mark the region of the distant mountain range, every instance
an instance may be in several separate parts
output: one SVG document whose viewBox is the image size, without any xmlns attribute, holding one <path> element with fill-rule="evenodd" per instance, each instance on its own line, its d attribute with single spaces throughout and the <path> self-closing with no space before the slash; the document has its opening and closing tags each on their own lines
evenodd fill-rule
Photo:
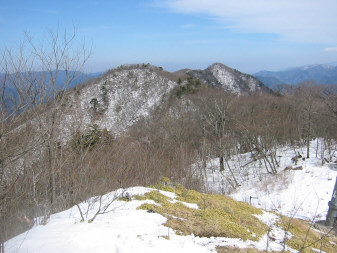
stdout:
<svg viewBox="0 0 337 253">
<path fill-rule="evenodd" d="M 3 98 L 7 98 L 5 102 L 6 105 L 9 109 L 18 97 L 18 90 L 14 87 L 14 83 L 19 84 L 21 79 L 25 81 L 25 82 L 29 82 L 33 85 L 40 83 L 45 83 L 47 87 L 50 83 L 51 74 L 45 71 L 37 71 L 31 72 L 14 73 L 6 75 L 0 72 L 0 95 L 4 94 Z M 55 71 L 53 74 L 56 78 L 55 82 L 56 90 L 62 90 L 67 88 L 71 88 L 80 83 L 86 83 L 89 79 L 93 79 L 99 76 L 102 72 L 94 73 L 85 73 L 77 71 L 68 71 L 68 73 L 63 70 L 58 70 L 56 76 Z M 71 82 L 68 85 L 68 87 L 65 87 L 67 82 L 67 76 L 73 77 Z"/>
<path fill-rule="evenodd" d="M 279 84 L 291 84 L 296 85 L 302 83 L 302 82 L 313 81 L 317 84 L 337 84 L 337 63 L 331 64 L 317 64 L 301 66 L 302 67 L 291 68 L 281 71 L 261 71 L 254 74 L 253 75 L 266 85 L 269 87 L 272 87 Z"/>
<path fill-rule="evenodd" d="M 56 76 L 55 84 L 57 89 L 71 88 L 75 86 L 76 84 L 80 83 L 84 83 L 89 79 L 98 77 L 103 72 L 91 73 L 85 73 L 77 71 L 68 71 L 68 73 L 67 74 L 65 70 L 58 70 L 56 75 L 54 71 L 53 76 Z M 6 86 L 9 90 L 13 84 L 10 82 L 13 82 L 21 76 L 22 78 L 26 80 L 28 78 L 32 80 L 32 84 L 34 79 L 39 81 L 43 80 L 46 84 L 50 82 L 50 73 L 49 73 L 45 71 L 33 71 L 35 72 L 30 72 L 27 74 L 28 72 L 24 72 L 21 74 L 16 73 L 10 74 L 6 77 L 7 81 Z M 74 77 L 72 81 L 70 82 L 69 87 L 64 87 L 66 82 L 67 76 Z M 0 81 L 3 80 L 3 79 L 5 75 L 2 73 L 0 73 Z"/>
</svg>

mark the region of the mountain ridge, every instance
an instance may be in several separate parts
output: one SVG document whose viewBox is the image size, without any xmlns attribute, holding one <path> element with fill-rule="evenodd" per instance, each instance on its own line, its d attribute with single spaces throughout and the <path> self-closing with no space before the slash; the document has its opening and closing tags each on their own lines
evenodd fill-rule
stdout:
<svg viewBox="0 0 337 253">
<path fill-rule="evenodd" d="M 211 86 L 221 88 L 226 91 L 236 93 L 234 94 L 250 93 L 258 91 L 266 92 L 270 93 L 271 91 L 259 80 L 251 75 L 241 72 L 235 69 L 229 67 L 221 63 L 214 63 L 208 67 L 204 70 L 187 70 L 186 74 L 196 79 L 198 79 Z"/>
<path fill-rule="evenodd" d="M 265 71 L 265 70 L 254 73 L 253 75 L 261 81 L 265 83 L 268 87 L 278 84 L 292 84 L 296 85 L 304 82 L 313 81 L 319 84 L 337 84 L 337 66 L 334 64 L 310 64 L 302 66 L 288 69 L 280 71 Z"/>
<path fill-rule="evenodd" d="M 192 70 L 186 69 L 177 73 L 165 71 L 163 68 L 148 64 L 135 64 L 123 65 L 107 71 L 96 78 L 90 79 L 84 84 L 80 83 L 69 89 L 64 93 L 59 93 L 65 95 L 64 101 L 62 105 L 62 113 L 58 132 L 61 142 L 64 143 L 70 140 L 74 134 L 73 129 L 80 132 L 84 132 L 96 125 L 101 129 L 106 129 L 113 135 L 119 136 L 139 120 L 147 117 L 157 108 L 166 101 L 172 97 L 179 97 L 185 94 L 196 92 L 199 87 L 219 88 L 237 95 L 256 92 L 264 92 L 271 93 L 271 90 L 263 85 L 259 80 L 252 76 L 238 71 L 220 63 L 214 63 L 204 70 Z M 50 112 L 46 109 L 44 118 L 47 120 Z"/>
<path fill-rule="evenodd" d="M 90 81 L 86 84 L 82 86 L 78 86 L 76 92 L 70 92 L 70 96 L 69 101 L 77 101 L 79 111 L 83 112 L 84 118 L 84 122 L 98 125 L 102 128 L 106 128 L 115 133 L 121 133 L 139 119 L 148 115 L 161 103 L 173 95 L 174 89 L 181 89 L 184 85 L 188 85 L 188 78 L 193 78 L 201 81 L 207 86 L 214 88 L 221 88 L 228 92 L 232 92 L 236 94 L 250 93 L 255 91 L 270 92 L 270 90 L 254 77 L 240 72 L 220 63 L 211 64 L 206 70 L 191 70 L 187 69 L 182 71 L 178 74 L 166 71 L 163 68 L 148 64 L 137 64 L 123 65 L 114 69 L 109 70 L 97 78 Z M 204 78 L 205 72 L 210 78 Z M 217 81 L 219 83 L 213 83 L 209 80 Z M 201 73 L 200 77 L 194 73 Z"/>
</svg>

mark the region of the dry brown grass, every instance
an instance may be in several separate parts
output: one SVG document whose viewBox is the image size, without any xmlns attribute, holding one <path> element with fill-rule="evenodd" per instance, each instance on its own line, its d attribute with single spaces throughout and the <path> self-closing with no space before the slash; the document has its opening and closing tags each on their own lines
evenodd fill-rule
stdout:
<svg viewBox="0 0 337 253">
<path fill-rule="evenodd" d="M 217 247 L 217 252 L 220 253 L 257 253 L 264 252 L 266 251 L 262 251 L 255 249 L 249 248 L 245 248 L 229 247 Z"/>
<path fill-rule="evenodd" d="M 209 237 L 213 236 L 218 237 L 241 238 L 245 240 L 249 239 L 255 241 L 259 240 L 267 231 L 268 227 L 253 215 L 263 213 L 260 209 L 255 208 L 244 202 L 238 202 L 228 197 L 221 195 L 215 195 L 203 194 L 192 190 L 188 190 L 182 187 L 167 187 L 166 185 L 165 190 L 173 190 L 178 196 L 178 200 L 190 203 L 198 204 L 199 209 L 192 209 L 179 202 L 173 203 L 170 202 L 171 199 L 161 194 L 155 190 L 137 198 L 140 199 L 150 199 L 161 205 L 143 204 L 139 209 L 152 210 L 163 215 L 168 219 L 165 225 L 177 231 L 178 234 L 185 235 L 193 234 L 197 236 L 205 237 Z"/>
<path fill-rule="evenodd" d="M 166 217 L 167 221 L 164 225 L 173 229 L 180 235 L 189 235 L 193 233 L 195 236 L 206 237 L 217 237 L 240 238 L 244 240 L 250 240 L 257 241 L 268 231 L 268 227 L 254 216 L 254 214 L 261 214 L 263 211 L 243 202 L 238 202 L 226 196 L 206 194 L 187 189 L 181 186 L 172 186 L 167 183 L 163 183 L 155 185 L 155 190 L 137 198 L 142 200 L 149 199 L 153 200 L 160 205 L 144 204 L 139 209 L 151 210 L 160 214 Z M 335 236 L 317 232 L 313 230 L 308 222 L 296 219 L 291 219 L 287 217 L 281 216 L 278 225 L 293 235 L 286 241 L 286 245 L 301 252 L 314 252 L 313 248 L 318 249 L 330 253 L 337 252 L 337 239 Z M 177 199 L 184 202 L 197 204 L 200 209 L 192 209 L 180 202 L 172 203 L 172 198 L 162 195 L 157 189 L 173 192 L 178 196 Z M 266 252 L 251 248 L 242 249 L 234 247 L 218 247 L 217 251 L 221 253 L 226 252 Z"/>
<path fill-rule="evenodd" d="M 332 253 L 337 252 L 337 238 L 331 233 L 324 232 L 320 233 L 312 228 L 308 222 L 302 220 L 289 218 L 289 217 L 282 216 L 280 225 L 285 231 L 289 231 L 292 235 L 292 237 L 286 241 L 286 245 L 301 252 L 313 252 L 312 248 L 318 249 L 328 253 Z"/>
</svg>

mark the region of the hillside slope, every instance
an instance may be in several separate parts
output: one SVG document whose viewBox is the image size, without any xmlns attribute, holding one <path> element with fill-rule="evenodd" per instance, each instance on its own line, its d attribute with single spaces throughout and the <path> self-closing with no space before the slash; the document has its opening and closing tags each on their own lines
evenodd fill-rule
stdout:
<svg viewBox="0 0 337 253">
<path fill-rule="evenodd" d="M 315 140 L 311 142 L 310 150 L 311 158 L 305 158 L 306 151 L 305 147 L 292 148 L 286 147 L 280 148 L 276 151 L 278 159 L 278 173 L 274 175 L 266 172 L 260 161 L 254 161 L 253 155 L 250 153 L 241 154 L 233 157 L 228 161 L 231 167 L 237 180 L 241 186 L 234 190 L 230 187 L 225 179 L 224 175 L 230 176 L 228 171 L 221 173 L 218 168 L 219 164 L 218 159 L 212 159 L 208 161 L 206 181 L 207 180 L 208 190 L 219 193 L 227 193 L 235 199 L 239 201 L 244 201 L 250 203 L 256 207 L 278 212 L 288 216 L 309 220 L 325 220 L 328 209 L 328 203 L 331 199 L 333 190 L 337 177 L 337 164 L 332 162 L 322 164 L 322 160 L 327 161 L 329 160 L 336 161 L 337 157 L 333 150 L 330 154 L 326 151 L 322 153 L 318 151 L 324 150 L 324 142 L 321 140 Z M 300 156 L 297 161 L 293 158 L 297 156 Z M 290 168 L 298 168 L 296 171 Z"/>
<path fill-rule="evenodd" d="M 312 243 L 308 248 L 314 251 L 321 249 L 327 252 L 335 252 L 336 248 L 337 237 L 331 236 L 320 240 L 320 234 L 316 231 L 311 231 L 307 223 L 297 220 L 288 220 L 278 215 L 255 208 L 243 202 L 237 202 L 225 196 L 203 194 L 180 187 L 173 187 L 163 184 L 152 188 L 136 187 L 114 191 L 103 196 L 90 199 L 68 210 L 52 215 L 48 220 L 26 232 L 6 242 L 5 247 L 6 252 L 66 252 L 165 252 L 232 252 L 241 248 L 246 252 L 253 249 L 257 252 L 284 250 L 297 253 L 301 246 Z M 308 232 L 308 239 L 302 243 L 302 236 Z M 92 219 L 98 211 L 102 211 L 96 218 Z M 80 207 L 82 211 L 83 220 L 79 211 Z M 289 223 L 290 225 L 288 233 L 286 228 Z M 301 226 L 293 230 L 294 225 Z M 284 245 L 284 238 L 288 239 Z"/>
<path fill-rule="evenodd" d="M 169 93 L 178 84 L 166 72 L 157 67 L 149 65 L 127 65 L 109 71 L 100 77 L 91 81 L 87 84 L 78 86 L 67 92 L 65 102 L 62 109 L 62 114 L 61 125 L 63 138 L 69 139 L 75 130 L 84 131 L 91 126 L 96 125 L 101 129 L 106 128 L 112 135 L 118 135 L 122 133 L 135 122 L 142 117 L 146 117 L 152 110 L 162 102 Z"/>
</svg>

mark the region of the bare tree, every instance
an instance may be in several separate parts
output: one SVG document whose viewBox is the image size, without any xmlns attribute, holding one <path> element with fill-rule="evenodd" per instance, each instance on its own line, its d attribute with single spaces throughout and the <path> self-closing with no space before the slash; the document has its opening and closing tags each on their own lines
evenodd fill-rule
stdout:
<svg viewBox="0 0 337 253">
<path fill-rule="evenodd" d="M 300 84 L 295 93 L 299 103 L 298 109 L 299 109 L 301 113 L 302 122 L 302 131 L 305 137 L 305 139 L 307 150 L 306 158 L 310 158 L 310 143 L 313 136 L 315 135 L 313 126 L 315 117 L 317 114 L 317 100 L 319 93 L 318 87 L 311 82 L 305 83 Z"/>
<path fill-rule="evenodd" d="M 15 231 L 13 220 L 17 220 L 20 212 L 24 210 L 25 204 L 32 205 L 38 194 L 49 195 L 50 204 L 54 203 L 56 196 L 56 178 L 60 164 L 59 160 L 62 156 L 62 150 L 56 137 L 61 118 L 66 97 L 64 92 L 58 91 L 68 88 L 79 75 L 92 51 L 86 48 L 85 43 L 78 44 L 76 28 L 70 33 L 58 29 L 55 32 L 49 30 L 45 41 L 40 44 L 26 33 L 23 41 L 18 49 L 6 49 L 1 53 L 0 70 L 0 97 L 0 202 L 1 244 L 18 231 Z M 47 174 L 49 178 L 49 187 L 44 194 L 36 187 Z M 49 163 L 48 172 L 36 168 L 41 167 L 45 150 L 47 150 Z M 62 74 L 63 84 L 58 83 Z M 12 222 L 12 226 L 6 226 Z"/>
</svg>

